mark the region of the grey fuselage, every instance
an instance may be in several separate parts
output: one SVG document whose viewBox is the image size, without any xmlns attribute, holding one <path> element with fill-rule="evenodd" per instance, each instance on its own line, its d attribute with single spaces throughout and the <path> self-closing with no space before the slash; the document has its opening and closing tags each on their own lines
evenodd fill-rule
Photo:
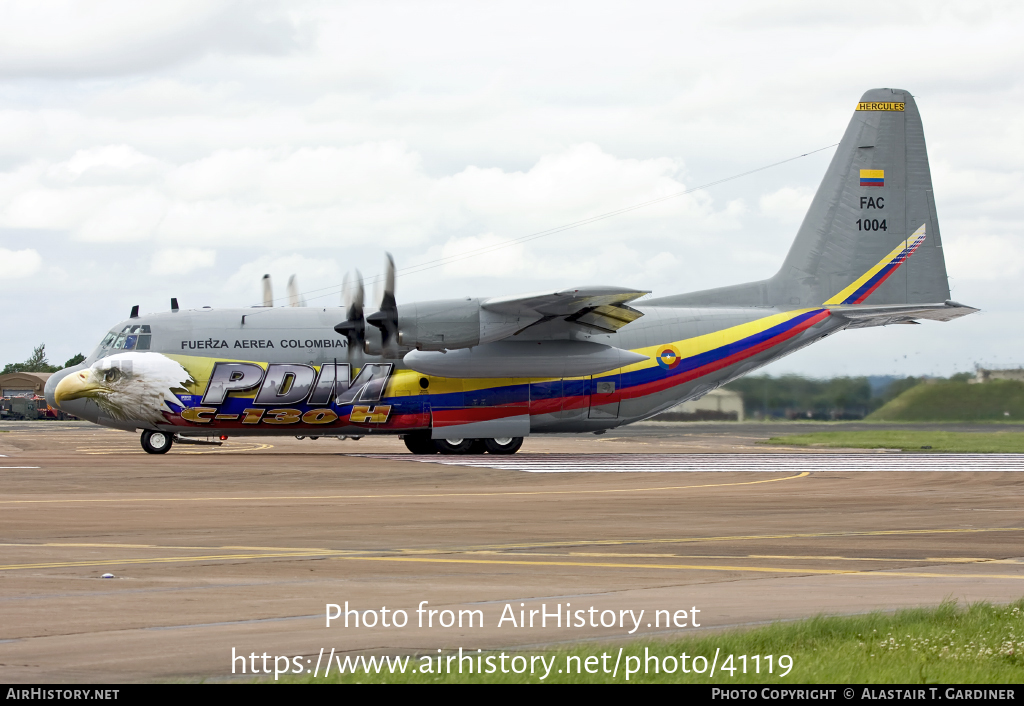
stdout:
<svg viewBox="0 0 1024 706">
<path fill-rule="evenodd" d="M 652 300 L 636 306 L 643 316 L 615 333 L 601 333 L 585 327 L 566 326 L 564 322 L 541 323 L 526 329 L 517 337 L 525 341 L 575 340 L 588 341 L 643 354 L 651 360 L 632 373 L 615 371 L 563 381 L 509 379 L 497 368 L 492 379 L 467 381 L 467 388 L 514 386 L 529 388 L 529 433 L 596 432 L 648 418 L 686 400 L 699 397 L 713 389 L 841 329 L 848 323 L 822 308 L 785 311 L 769 307 L 684 307 Z M 148 352 L 175 358 L 187 368 L 194 359 L 272 364 L 299 364 L 319 368 L 325 364 L 350 363 L 353 371 L 370 364 L 392 363 L 395 376 L 408 369 L 400 356 L 392 359 L 348 350 L 347 341 L 332 328 L 346 317 L 343 308 L 277 308 L 183 310 L 139 316 L 120 323 L 109 332 L 115 335 L 129 327 L 149 327 Z M 209 435 L 225 428 L 214 420 L 194 427 L 111 417 L 91 398 L 63 401 L 61 408 L 82 418 L 112 427 L 160 429 L 186 435 Z M 322 435 L 356 435 L 370 433 L 408 433 L 409 426 L 345 425 L 343 420 L 317 431 Z M 47 386 L 48 398 L 53 405 L 53 390 L 63 377 L 124 352 L 111 346 L 99 346 L 82 365 L 55 374 Z M 229 434 L 297 434 L 297 426 L 259 426 L 231 428 Z M 658 363 L 662 347 L 677 351 L 676 369 Z M 598 398 L 598 382 L 612 380 L 613 397 Z M 454 381 L 427 376 L 426 393 Z M 801 316 L 806 320 L 802 328 L 791 324 Z"/>
</svg>

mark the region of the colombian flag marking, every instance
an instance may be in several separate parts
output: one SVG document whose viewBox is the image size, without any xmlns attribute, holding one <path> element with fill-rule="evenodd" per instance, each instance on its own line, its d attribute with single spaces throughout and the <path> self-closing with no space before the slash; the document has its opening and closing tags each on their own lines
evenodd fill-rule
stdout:
<svg viewBox="0 0 1024 706">
<path fill-rule="evenodd" d="M 876 170 L 860 169 L 860 186 L 876 187 L 880 187 L 884 186 L 884 170 Z"/>
</svg>

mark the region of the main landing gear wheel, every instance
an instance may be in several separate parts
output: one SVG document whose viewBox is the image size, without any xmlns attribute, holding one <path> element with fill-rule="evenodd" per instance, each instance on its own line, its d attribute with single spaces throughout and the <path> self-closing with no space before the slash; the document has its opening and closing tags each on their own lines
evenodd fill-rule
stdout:
<svg viewBox="0 0 1024 706">
<path fill-rule="evenodd" d="M 514 454 L 520 449 L 523 443 L 523 437 L 513 437 L 509 438 L 504 438 L 484 439 L 483 442 L 488 452 L 492 454 Z"/>
<path fill-rule="evenodd" d="M 474 440 L 468 439 L 435 439 L 433 443 L 438 452 L 445 455 L 460 455 L 470 453 L 474 444 Z"/>
<path fill-rule="evenodd" d="M 430 437 L 429 433 L 425 434 L 419 434 L 411 433 L 405 435 L 403 440 L 408 450 L 414 454 L 434 454 L 438 451 Z"/>
<path fill-rule="evenodd" d="M 144 451 L 151 454 L 163 454 L 168 452 L 172 446 L 173 440 L 172 435 L 167 433 L 158 431 L 144 430 L 141 436 L 141 444 Z"/>
</svg>

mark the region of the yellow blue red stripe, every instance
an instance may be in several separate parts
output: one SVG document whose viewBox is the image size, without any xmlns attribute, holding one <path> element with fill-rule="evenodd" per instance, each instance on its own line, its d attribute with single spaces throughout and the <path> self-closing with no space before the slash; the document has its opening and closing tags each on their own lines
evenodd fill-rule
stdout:
<svg viewBox="0 0 1024 706">
<path fill-rule="evenodd" d="M 910 257 L 923 242 L 926 236 L 926 225 L 923 224 L 911 237 L 901 243 L 888 254 L 877 264 L 847 287 L 825 302 L 825 306 L 860 304 L 869 296 Z"/>
<path fill-rule="evenodd" d="M 377 405 L 386 405 L 391 412 L 384 423 L 362 423 L 348 418 L 353 404 L 332 406 L 339 420 L 333 424 L 316 426 L 321 429 L 348 424 L 395 430 L 455 425 L 525 414 L 536 415 L 589 407 L 598 382 L 614 381 L 614 393 L 602 396 L 603 403 L 641 397 L 684 384 L 745 360 L 792 339 L 830 316 L 828 309 L 820 307 L 775 314 L 715 332 L 666 344 L 641 348 L 636 351 L 649 356 L 648 360 L 600 375 L 562 379 L 527 379 L 505 378 L 483 379 L 429 378 L 428 392 L 419 387 L 420 374 L 410 370 L 395 371 Z M 189 386 L 188 395 L 179 395 L 183 406 L 197 405 L 216 359 L 174 355 L 188 366 L 196 382 Z M 252 403 L 253 390 L 242 393 L 231 393 L 217 413 L 241 415 Z M 209 425 L 219 429 L 243 428 L 240 420 Z M 304 403 L 295 403 L 298 413 L 304 415 L 314 408 Z M 193 425 L 176 415 L 170 421 L 175 424 Z M 310 427 L 296 417 L 295 429 Z"/>
</svg>

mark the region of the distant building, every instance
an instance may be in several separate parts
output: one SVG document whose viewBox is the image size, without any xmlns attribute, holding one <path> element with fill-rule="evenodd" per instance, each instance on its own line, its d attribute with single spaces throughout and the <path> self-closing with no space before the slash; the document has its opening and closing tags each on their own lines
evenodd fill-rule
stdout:
<svg viewBox="0 0 1024 706">
<path fill-rule="evenodd" d="M 719 388 L 711 391 L 698 399 L 686 401 L 666 411 L 654 418 L 665 421 L 744 421 L 743 398 L 738 392 Z"/>
<path fill-rule="evenodd" d="M 972 384 L 984 383 L 994 380 L 1011 380 L 1024 382 L 1024 369 L 1003 369 L 993 370 L 977 368 L 976 377 L 967 381 Z"/>
<path fill-rule="evenodd" d="M 0 393 L 5 397 L 42 395 L 47 380 L 52 373 L 17 372 L 4 375 L 0 375 Z"/>
</svg>

